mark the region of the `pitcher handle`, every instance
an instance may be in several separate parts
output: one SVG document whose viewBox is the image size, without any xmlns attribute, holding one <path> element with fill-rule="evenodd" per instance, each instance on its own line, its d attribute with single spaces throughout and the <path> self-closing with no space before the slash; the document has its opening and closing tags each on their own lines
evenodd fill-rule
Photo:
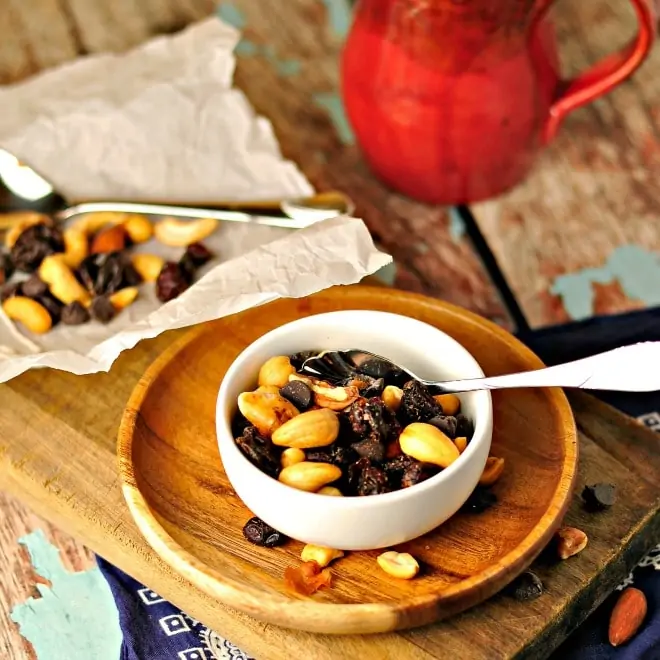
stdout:
<svg viewBox="0 0 660 660">
<path fill-rule="evenodd" d="M 635 38 L 620 51 L 606 57 L 578 76 L 561 84 L 561 90 L 551 105 L 544 129 L 543 138 L 546 143 L 554 138 L 562 122 L 570 112 L 585 105 L 610 91 L 633 73 L 645 59 L 652 45 L 655 34 L 655 13 L 648 0 L 630 0 L 636 12 L 640 28 Z M 546 0 L 536 20 L 544 14 L 553 2 L 553 0 Z"/>
</svg>

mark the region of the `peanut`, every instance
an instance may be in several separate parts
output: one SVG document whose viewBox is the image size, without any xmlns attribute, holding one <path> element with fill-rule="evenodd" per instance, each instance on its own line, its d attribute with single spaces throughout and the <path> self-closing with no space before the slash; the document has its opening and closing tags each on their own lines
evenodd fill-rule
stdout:
<svg viewBox="0 0 660 660">
<path fill-rule="evenodd" d="M 282 388 L 289 382 L 289 376 L 295 372 L 295 368 L 291 364 L 289 357 L 285 356 L 275 356 L 268 359 L 262 366 L 259 372 L 258 379 L 259 386 L 266 385 L 273 385 Z"/>
<path fill-rule="evenodd" d="M 299 415 L 299 411 L 287 400 L 281 396 L 278 392 L 258 390 L 254 392 L 244 392 L 238 396 L 238 407 L 241 412 L 257 429 L 261 435 L 269 438 L 273 432 L 283 424 L 295 416 Z"/>
<path fill-rule="evenodd" d="M 28 228 L 34 225 L 41 224 L 53 224 L 49 217 L 41 213 L 30 211 L 18 211 L 2 215 L 2 223 L 3 227 L 9 227 L 5 237 L 5 246 L 10 249 L 14 246 L 20 235 Z"/>
<path fill-rule="evenodd" d="M 50 292 L 63 303 L 67 305 L 75 301 L 87 306 L 91 299 L 90 295 L 77 280 L 73 273 L 63 260 L 64 255 L 52 255 L 45 258 L 42 262 L 39 268 L 39 275 L 43 281 L 49 285 Z"/>
<path fill-rule="evenodd" d="M 90 248 L 90 253 L 94 254 L 116 252 L 123 250 L 126 245 L 126 231 L 122 225 L 117 225 L 104 229 L 97 233 L 92 241 Z"/>
<path fill-rule="evenodd" d="M 458 437 L 454 439 L 454 443 L 458 449 L 460 453 L 463 453 L 467 447 L 468 443 L 466 437 Z"/>
<path fill-rule="evenodd" d="M 117 225 L 123 223 L 129 215 L 125 212 L 99 211 L 84 214 L 72 223 L 70 227 L 82 232 L 88 236 L 92 235 L 98 232 L 107 225 Z"/>
<path fill-rule="evenodd" d="M 164 259 L 159 256 L 151 254 L 134 254 L 131 260 L 133 266 L 144 282 L 155 282 L 163 268 L 165 263 Z"/>
<path fill-rule="evenodd" d="M 504 459 L 491 456 L 487 458 L 484 470 L 479 480 L 479 484 L 483 486 L 489 486 L 494 484 L 501 476 L 503 472 L 505 463 Z"/>
<path fill-rule="evenodd" d="M 319 409 L 305 412 L 294 417 L 283 424 L 272 433 L 272 443 L 278 446 L 293 447 L 301 449 L 305 449 L 328 446 L 335 441 L 339 433 L 340 423 L 336 413 L 327 409 Z"/>
<path fill-rule="evenodd" d="M 342 492 L 338 488 L 331 486 L 326 486 L 322 488 L 316 493 L 321 495 L 330 496 L 343 497 Z"/>
<path fill-rule="evenodd" d="M 445 415 L 452 416 L 456 415 L 460 410 L 461 405 L 459 397 L 453 394 L 441 394 L 433 397 L 441 406 Z"/>
<path fill-rule="evenodd" d="M 571 527 L 562 527 L 556 532 L 557 544 L 557 551 L 560 558 L 564 560 L 581 552 L 586 546 L 588 542 L 588 537 L 582 530 Z"/>
<path fill-rule="evenodd" d="M 394 577 L 402 579 L 411 579 L 417 575 L 419 571 L 419 565 L 413 556 L 408 553 L 399 553 L 395 551 L 388 551 L 377 556 L 377 562 L 383 571 Z"/>
<path fill-rule="evenodd" d="M 389 385 L 384 388 L 382 395 L 382 399 L 387 408 L 393 412 L 398 411 L 404 391 L 398 387 Z"/>
<path fill-rule="evenodd" d="M 455 461 L 461 454 L 453 441 L 441 431 L 432 425 L 424 423 L 412 423 L 405 427 L 399 438 L 400 447 L 403 453 L 421 462 L 430 463 L 445 468 Z"/>
<path fill-rule="evenodd" d="M 37 334 L 43 334 L 49 331 L 52 326 L 52 319 L 46 308 L 34 300 L 21 296 L 14 296 L 6 300 L 2 305 L 3 310 L 9 319 L 22 323 L 29 331 Z"/>
<path fill-rule="evenodd" d="M 301 449 L 292 447 L 286 449 L 282 452 L 281 459 L 281 466 L 284 468 L 305 461 L 306 457 L 305 452 Z"/>
<path fill-rule="evenodd" d="M 89 249 L 87 236 L 82 232 L 74 228 L 68 228 L 63 233 L 63 237 L 65 248 L 65 252 L 62 257 L 63 261 L 68 267 L 73 269 L 77 268 L 88 255 Z"/>
<path fill-rule="evenodd" d="M 166 245 L 176 247 L 184 247 L 196 242 L 200 241 L 212 234 L 216 229 L 218 225 L 218 220 L 211 218 L 203 218 L 196 220 L 181 220 L 169 217 L 164 219 L 157 223 L 154 229 L 154 234 L 157 240 Z"/>
<path fill-rule="evenodd" d="M 139 214 L 128 214 L 128 217 L 123 221 L 122 225 L 132 243 L 137 244 L 148 241 L 153 235 L 154 230 L 152 224 L 146 216 Z"/>
<path fill-rule="evenodd" d="M 116 292 L 109 297 L 110 302 L 117 311 L 121 311 L 133 303 L 136 299 L 138 295 L 138 287 L 127 287 Z"/>
<path fill-rule="evenodd" d="M 301 553 L 301 558 L 304 562 L 315 561 L 321 568 L 325 568 L 334 560 L 344 556 L 344 552 L 341 550 L 337 550 L 321 546 L 317 546 L 312 544 L 306 544 Z"/>
<path fill-rule="evenodd" d="M 278 480 L 282 483 L 296 489 L 308 492 L 315 492 L 324 486 L 340 478 L 342 475 L 341 469 L 334 465 L 326 463 L 308 462 L 304 461 L 285 468 L 279 474 Z"/>
</svg>

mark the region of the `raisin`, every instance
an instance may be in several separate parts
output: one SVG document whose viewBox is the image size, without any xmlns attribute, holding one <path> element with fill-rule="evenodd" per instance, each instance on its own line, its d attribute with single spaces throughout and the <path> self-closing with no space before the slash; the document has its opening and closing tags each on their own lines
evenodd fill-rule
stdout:
<svg viewBox="0 0 660 660">
<path fill-rule="evenodd" d="M 357 496 L 367 496 L 390 492 L 389 482 L 387 477 L 383 470 L 373 466 L 370 466 L 362 470 L 358 480 L 357 491 Z"/>
<path fill-rule="evenodd" d="M 18 296 L 22 295 L 22 283 L 18 282 L 16 283 L 8 284 L 3 287 L 0 291 L 0 303 L 4 302 L 11 297 Z"/>
<path fill-rule="evenodd" d="M 286 536 L 270 526 L 258 517 L 253 517 L 243 526 L 243 534 L 246 540 L 258 546 L 271 548 L 282 544 L 288 540 Z"/>
<path fill-rule="evenodd" d="M 613 484 L 603 483 L 596 483 L 598 484 L 589 485 L 584 488 L 582 492 L 582 497 L 587 509 L 591 511 L 598 511 L 610 508 L 616 502 L 616 488 Z"/>
<path fill-rule="evenodd" d="M 191 283 L 196 271 L 211 260 L 214 256 L 202 243 L 193 243 L 188 246 L 184 254 L 180 260 L 179 264 L 184 274 Z"/>
<path fill-rule="evenodd" d="M 356 460 L 354 452 L 350 448 L 334 445 L 332 447 L 317 449 L 312 449 L 306 450 L 306 460 L 312 462 L 330 463 L 343 468 Z"/>
<path fill-rule="evenodd" d="M 57 227 L 41 224 L 26 228 L 20 235 L 11 249 L 11 258 L 17 270 L 28 272 L 35 272 L 45 257 L 55 253 L 64 251 L 64 244 L 62 234 Z"/>
<path fill-rule="evenodd" d="M 22 284 L 22 291 L 25 296 L 32 298 L 36 298 L 45 294 L 49 291 L 48 285 L 37 275 L 35 274 Z"/>
<path fill-rule="evenodd" d="M 114 307 L 107 296 L 100 296 L 94 299 L 90 307 L 91 316 L 96 320 L 104 324 L 108 323 L 116 316 L 116 311 Z"/>
<path fill-rule="evenodd" d="M 273 478 L 277 478 L 281 469 L 279 449 L 268 439 L 260 435 L 255 427 L 251 426 L 245 428 L 241 436 L 236 438 L 236 443 L 246 457 L 257 467 L 265 473 Z"/>
<path fill-rule="evenodd" d="M 437 471 L 433 470 L 432 467 L 418 462 L 415 462 L 405 469 L 401 477 L 401 488 L 408 488 L 424 481 L 434 475 Z"/>
<path fill-rule="evenodd" d="M 91 317 L 89 312 L 79 301 L 75 301 L 62 309 L 61 320 L 66 325 L 80 325 L 88 322 Z"/>
<path fill-rule="evenodd" d="M 368 400 L 362 398 L 355 401 L 350 408 L 348 414 L 353 433 L 362 439 L 370 439 L 380 443 L 384 443 L 393 438 L 398 437 L 400 430 L 400 426 L 394 416 L 381 399 L 375 397 Z"/>
<path fill-rule="evenodd" d="M 385 381 L 381 378 L 379 379 L 375 379 L 363 390 L 362 395 L 367 399 L 380 396 L 382 393 L 385 386 Z"/>
<path fill-rule="evenodd" d="M 410 380 L 404 386 L 400 407 L 398 413 L 401 420 L 404 425 L 416 422 L 427 422 L 434 417 L 443 415 L 443 411 L 441 405 L 435 401 L 428 388 L 418 381 Z"/>
<path fill-rule="evenodd" d="M 456 436 L 454 437 L 465 437 L 468 441 L 471 440 L 472 436 L 474 432 L 474 426 L 471 420 L 461 413 L 455 416 L 457 421 Z"/>
<path fill-rule="evenodd" d="M 298 410 L 303 411 L 307 409 L 312 404 L 313 398 L 313 393 L 310 387 L 302 381 L 293 380 L 280 389 L 280 395 L 290 401 Z"/>
<path fill-rule="evenodd" d="M 0 285 L 4 284 L 10 279 L 13 274 L 14 270 L 14 265 L 10 256 L 4 253 L 0 253 Z"/>
<path fill-rule="evenodd" d="M 190 284 L 183 271 L 177 263 L 171 262 L 167 262 L 161 271 L 156 282 L 156 295 L 161 302 L 167 302 L 176 298 L 189 288 Z"/>
<path fill-rule="evenodd" d="M 101 261 L 94 283 L 94 291 L 97 295 L 110 294 L 114 293 L 123 287 L 125 263 L 118 252 L 104 254 L 105 259 Z"/>
<path fill-rule="evenodd" d="M 362 472 L 367 468 L 371 466 L 371 461 L 367 458 L 360 458 L 349 466 L 346 472 L 345 478 L 346 484 L 345 488 L 347 492 L 357 494 L 357 490 Z"/>
<path fill-rule="evenodd" d="M 48 292 L 39 296 L 35 296 L 34 299 L 46 309 L 51 317 L 53 326 L 57 325 L 61 318 L 62 309 L 64 307 L 62 303 Z"/>
<path fill-rule="evenodd" d="M 293 354 L 289 356 L 290 361 L 293 367 L 299 372 L 302 367 L 303 363 L 308 359 L 316 355 L 321 351 L 315 350 L 317 351 L 311 350 L 313 351 L 304 351 Z"/>
<path fill-rule="evenodd" d="M 456 417 L 443 415 L 439 415 L 428 420 L 428 423 L 436 427 L 451 439 L 458 437 L 456 432 L 458 424 Z"/>
<path fill-rule="evenodd" d="M 231 426 L 232 430 L 232 434 L 234 438 L 241 436 L 247 427 L 251 426 L 251 423 L 244 417 L 240 411 L 237 411 L 234 417 L 233 417 Z"/>
<path fill-rule="evenodd" d="M 527 571 L 522 574 L 507 588 L 507 592 L 514 598 L 519 601 L 530 601 L 535 599 L 542 595 L 544 588 L 542 583 L 538 576 L 531 571 Z"/>
<path fill-rule="evenodd" d="M 368 437 L 352 445 L 352 448 L 360 457 L 367 458 L 373 461 L 378 462 L 382 461 L 385 457 L 386 447 L 381 441 L 374 437 Z"/>
<path fill-rule="evenodd" d="M 430 465 L 424 464 L 406 455 L 401 455 L 384 463 L 383 468 L 389 479 L 391 484 L 394 489 L 406 488 L 417 484 L 429 478 L 437 473 L 437 469 Z"/>
<path fill-rule="evenodd" d="M 125 260 L 123 273 L 123 280 L 121 288 L 132 287 L 137 286 L 143 282 L 142 278 L 133 265 L 129 260 Z"/>
<path fill-rule="evenodd" d="M 487 488 L 477 487 L 471 494 L 461 508 L 461 511 L 465 513 L 482 513 L 497 503 L 497 498 L 495 494 Z"/>
</svg>

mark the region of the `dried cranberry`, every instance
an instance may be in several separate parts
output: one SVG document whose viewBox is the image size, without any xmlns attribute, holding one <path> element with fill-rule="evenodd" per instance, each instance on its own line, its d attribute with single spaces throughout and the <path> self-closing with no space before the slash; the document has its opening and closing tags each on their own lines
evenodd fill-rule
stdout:
<svg viewBox="0 0 660 660">
<path fill-rule="evenodd" d="M 0 303 L 12 297 L 22 295 L 22 282 L 15 282 L 17 283 L 6 284 L 0 291 Z"/>
<path fill-rule="evenodd" d="M 23 283 L 22 288 L 23 295 L 32 298 L 36 298 L 45 294 L 49 291 L 48 285 L 36 274 Z"/>
<path fill-rule="evenodd" d="M 280 450 L 268 439 L 261 436 L 255 427 L 249 426 L 243 431 L 242 435 L 236 438 L 236 443 L 246 457 L 257 467 L 265 473 L 274 478 L 278 477 L 281 468 L 280 461 Z"/>
<path fill-rule="evenodd" d="M 61 320 L 66 325 L 80 325 L 88 322 L 91 317 L 89 312 L 79 301 L 75 301 L 62 309 Z"/>
<path fill-rule="evenodd" d="M 456 432 L 458 424 L 456 417 L 443 415 L 439 415 L 428 420 L 428 423 L 436 427 L 451 439 L 458 437 Z"/>
<path fill-rule="evenodd" d="M 468 441 L 471 439 L 474 432 L 474 426 L 471 420 L 461 413 L 459 413 L 456 417 L 457 422 L 456 435 L 455 437 L 465 437 Z"/>
<path fill-rule="evenodd" d="M 271 548 L 282 544 L 288 540 L 286 536 L 281 533 L 270 526 L 258 517 L 253 517 L 247 522 L 243 528 L 243 535 L 249 542 L 259 546 Z"/>
<path fill-rule="evenodd" d="M 156 292 L 158 299 L 162 302 L 167 302 L 176 298 L 189 288 L 190 283 L 178 263 L 171 262 L 167 262 L 158 277 L 156 283 Z"/>
<path fill-rule="evenodd" d="M 107 296 L 99 296 L 93 300 L 90 309 L 91 316 L 98 321 L 105 324 L 109 323 L 116 315 L 116 310 Z"/>
<path fill-rule="evenodd" d="M 196 271 L 211 260 L 215 256 L 202 243 L 193 243 L 188 246 L 183 256 L 179 262 L 179 264 L 187 278 L 191 281 Z"/>
<path fill-rule="evenodd" d="M 11 249 L 11 257 L 16 269 L 25 272 L 34 272 L 39 266 L 45 257 L 55 253 L 64 251 L 64 244 L 62 234 L 57 227 L 44 224 L 38 224 L 29 227 L 22 232 Z"/>
<path fill-rule="evenodd" d="M 280 389 L 280 395 L 290 401 L 300 411 L 306 410 L 312 404 L 313 398 L 313 393 L 310 387 L 302 381 L 295 380 L 288 383 Z"/>
<path fill-rule="evenodd" d="M 444 414 L 441 405 L 437 403 L 426 386 L 415 380 L 411 380 L 404 385 L 399 412 L 398 410 L 399 417 L 404 425 L 416 422 L 427 422 L 434 417 Z"/>
</svg>

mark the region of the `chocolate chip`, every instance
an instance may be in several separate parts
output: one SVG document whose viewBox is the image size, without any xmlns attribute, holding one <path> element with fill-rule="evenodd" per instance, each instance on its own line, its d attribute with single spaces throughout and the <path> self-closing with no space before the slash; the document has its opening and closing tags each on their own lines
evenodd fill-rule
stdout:
<svg viewBox="0 0 660 660">
<path fill-rule="evenodd" d="M 107 324 L 113 319 L 117 312 L 107 296 L 99 296 L 94 299 L 90 308 L 91 316 L 96 320 L 102 323 Z"/>
<path fill-rule="evenodd" d="M 616 502 L 616 488 L 613 484 L 603 483 L 596 483 L 598 484 L 588 485 L 582 490 L 582 497 L 587 509 L 594 511 L 604 510 L 610 508 Z"/>
<path fill-rule="evenodd" d="M 69 325 L 80 325 L 88 322 L 91 318 L 88 310 L 78 301 L 74 301 L 74 302 L 66 306 L 62 311 L 61 319 L 64 324 Z"/>
<path fill-rule="evenodd" d="M 311 405 L 313 398 L 313 393 L 310 387 L 302 381 L 293 380 L 280 389 L 280 395 L 288 400 L 299 410 L 305 410 Z"/>
<path fill-rule="evenodd" d="M 522 574 L 507 588 L 507 592 L 514 598 L 519 601 L 530 601 L 535 599 L 542 595 L 544 588 L 540 579 L 531 571 L 527 571 Z"/>
<path fill-rule="evenodd" d="M 436 427 L 451 439 L 458 437 L 456 432 L 458 424 L 456 417 L 452 416 L 439 415 L 430 419 L 428 423 Z"/>
<path fill-rule="evenodd" d="M 44 307 L 45 307 L 51 317 L 52 323 L 53 326 L 57 325 L 60 321 L 63 304 L 57 299 L 50 294 L 47 290 L 43 295 L 35 296 L 34 299 Z"/>
<path fill-rule="evenodd" d="M 25 296 L 32 298 L 36 298 L 45 294 L 48 292 L 48 286 L 38 275 L 34 275 L 22 284 L 22 291 Z"/>
<path fill-rule="evenodd" d="M 285 535 L 271 527 L 258 517 L 253 517 L 247 522 L 243 528 L 243 535 L 249 542 L 262 547 L 274 547 L 283 543 L 288 540 Z"/>
</svg>

